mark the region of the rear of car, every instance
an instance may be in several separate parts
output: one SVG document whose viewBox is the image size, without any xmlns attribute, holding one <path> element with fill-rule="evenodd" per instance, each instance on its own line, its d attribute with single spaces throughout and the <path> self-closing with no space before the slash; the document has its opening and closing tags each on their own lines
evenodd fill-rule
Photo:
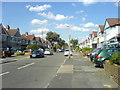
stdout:
<svg viewBox="0 0 120 90">
<path fill-rule="evenodd" d="M 47 55 L 53 55 L 53 51 L 49 50 L 45 50 L 44 54 Z"/>
<path fill-rule="evenodd" d="M 38 50 L 34 50 L 30 55 L 30 58 L 40 57 L 44 57 L 44 53 L 42 51 Z"/>
<path fill-rule="evenodd" d="M 102 49 L 100 48 L 96 48 L 98 49 L 94 49 L 90 54 L 89 57 L 92 62 L 95 55 L 96 54 Z"/>
<path fill-rule="evenodd" d="M 112 55 L 116 52 L 120 52 L 120 49 L 116 48 L 111 48 L 107 49 L 101 49 L 94 57 L 94 63 L 97 65 L 95 66 L 104 67 L 105 61 L 105 60 L 109 60 Z"/>
<path fill-rule="evenodd" d="M 64 56 L 68 56 L 70 52 L 71 57 L 72 55 L 72 51 L 69 52 L 69 50 L 65 50 L 64 52 Z"/>
</svg>

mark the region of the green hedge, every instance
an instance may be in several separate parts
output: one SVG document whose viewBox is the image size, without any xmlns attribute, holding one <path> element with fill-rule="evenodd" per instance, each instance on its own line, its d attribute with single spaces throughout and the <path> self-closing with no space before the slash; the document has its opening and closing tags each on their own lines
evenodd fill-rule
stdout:
<svg viewBox="0 0 120 90">
<path fill-rule="evenodd" d="M 22 52 L 17 52 L 16 51 L 15 56 L 24 55 L 24 53 Z"/>
<path fill-rule="evenodd" d="M 89 52 L 94 50 L 96 48 L 90 48 L 87 47 L 80 49 L 80 52 L 81 50 L 84 55 L 85 57 L 88 52 L 89 54 Z"/>
<path fill-rule="evenodd" d="M 120 65 L 120 52 L 116 53 L 115 53 L 111 56 L 110 61 L 111 64 L 116 64 Z"/>
</svg>

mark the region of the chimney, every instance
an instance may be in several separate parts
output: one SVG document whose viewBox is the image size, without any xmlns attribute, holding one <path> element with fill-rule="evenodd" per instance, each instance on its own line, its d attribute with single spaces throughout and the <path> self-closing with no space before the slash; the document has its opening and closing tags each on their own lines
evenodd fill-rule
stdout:
<svg viewBox="0 0 120 90">
<path fill-rule="evenodd" d="M 16 29 L 19 31 L 19 28 Z"/>
<path fill-rule="evenodd" d="M 6 27 L 6 30 L 10 30 L 10 26 L 8 24 Z"/>
<path fill-rule="evenodd" d="M 26 36 L 28 36 L 28 32 L 26 32 Z"/>
</svg>

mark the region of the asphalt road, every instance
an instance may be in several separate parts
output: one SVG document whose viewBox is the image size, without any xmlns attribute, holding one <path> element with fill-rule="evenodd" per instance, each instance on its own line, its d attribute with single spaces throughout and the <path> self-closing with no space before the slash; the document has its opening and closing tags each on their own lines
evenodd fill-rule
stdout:
<svg viewBox="0 0 120 90">
<path fill-rule="evenodd" d="M 2 66 L 2 73 L 0 75 L 2 78 L 2 88 L 47 88 L 50 82 L 55 76 L 57 72 L 60 67 L 64 62 L 66 57 L 63 56 L 63 53 L 55 53 L 55 54 L 51 56 L 47 56 L 44 58 L 34 58 L 30 59 L 29 56 L 25 56 L 15 57 L 10 58 L 12 62 L 13 59 L 13 62 L 3 63 Z"/>
</svg>

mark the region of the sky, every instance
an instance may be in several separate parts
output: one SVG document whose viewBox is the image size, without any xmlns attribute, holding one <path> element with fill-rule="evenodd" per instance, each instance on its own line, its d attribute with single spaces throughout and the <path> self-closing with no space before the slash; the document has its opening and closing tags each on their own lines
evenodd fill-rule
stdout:
<svg viewBox="0 0 120 90">
<path fill-rule="evenodd" d="M 29 32 L 30 34 L 34 34 L 37 36 L 43 37 L 45 38 L 47 32 L 52 31 L 57 33 L 60 34 L 60 37 L 65 40 L 68 41 L 68 37 L 70 33 L 72 39 L 79 39 L 79 43 L 85 40 L 92 32 L 93 31 L 97 31 L 98 29 L 98 25 L 104 25 L 106 18 L 118 18 L 118 7 L 117 3 L 113 2 L 96 2 L 92 3 L 76 2 L 2 2 L 2 23 L 4 26 L 9 25 L 10 25 L 11 29 L 19 28 L 22 35 L 23 34 L 26 32 Z M 43 36 L 42 34 L 43 31 Z"/>
</svg>

